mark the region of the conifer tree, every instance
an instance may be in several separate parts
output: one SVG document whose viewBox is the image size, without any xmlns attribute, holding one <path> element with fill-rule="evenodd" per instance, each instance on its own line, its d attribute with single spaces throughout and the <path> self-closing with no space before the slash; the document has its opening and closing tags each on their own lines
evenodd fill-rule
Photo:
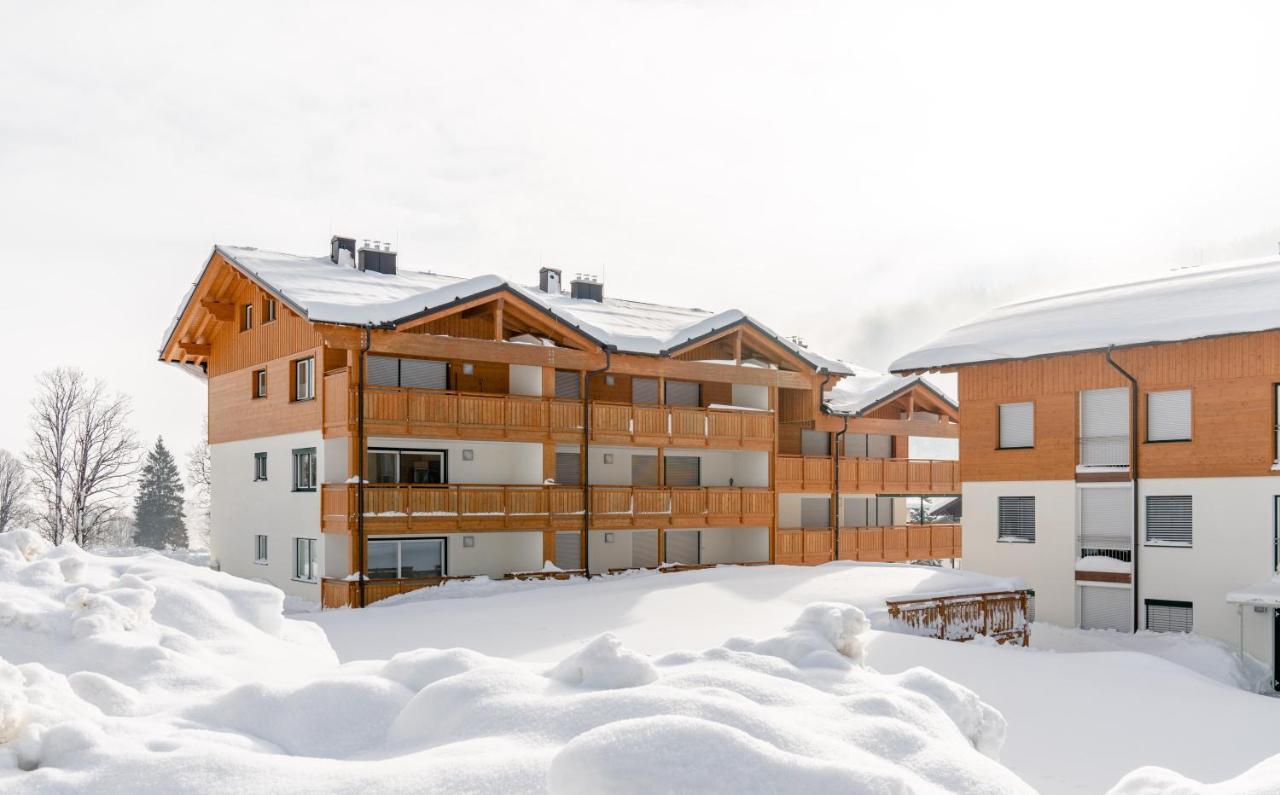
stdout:
<svg viewBox="0 0 1280 795">
<path fill-rule="evenodd" d="M 158 438 L 156 444 L 149 453 L 142 471 L 135 503 L 135 544 L 157 549 L 170 548 L 185 548 L 188 544 L 183 508 L 184 502 L 184 489 L 176 462 L 164 444 L 162 438 Z"/>
</svg>

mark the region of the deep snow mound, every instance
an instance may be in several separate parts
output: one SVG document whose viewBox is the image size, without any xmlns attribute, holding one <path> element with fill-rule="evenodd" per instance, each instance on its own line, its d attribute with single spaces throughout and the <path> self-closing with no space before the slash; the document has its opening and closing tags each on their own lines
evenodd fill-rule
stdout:
<svg viewBox="0 0 1280 795">
<path fill-rule="evenodd" d="M 864 637 L 869 625 L 861 609 L 847 605 L 815 602 L 779 635 L 761 639 L 734 638 L 721 647 L 651 658 L 628 649 L 613 635 L 600 634 L 554 665 L 517 662 L 462 649 L 407 651 L 392 658 L 339 665 L 315 625 L 282 618 L 280 591 L 156 555 L 102 558 L 70 546 L 51 548 L 29 533 L 0 533 L 0 792 L 246 791 L 253 792 L 385 791 L 609 791 L 1028 792 L 1025 784 L 995 760 L 1006 729 L 1003 718 L 970 691 L 921 668 L 888 677 L 866 667 Z"/>
</svg>

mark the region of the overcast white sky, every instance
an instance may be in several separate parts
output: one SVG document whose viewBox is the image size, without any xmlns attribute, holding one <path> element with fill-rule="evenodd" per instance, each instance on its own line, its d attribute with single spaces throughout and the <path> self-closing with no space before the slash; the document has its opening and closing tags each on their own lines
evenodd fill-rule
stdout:
<svg viewBox="0 0 1280 795">
<path fill-rule="evenodd" d="M 148 441 L 161 432 L 179 452 L 194 442 L 205 403 L 202 383 L 155 361 L 160 336 L 215 241 L 321 254 L 332 232 L 396 241 L 404 263 L 465 276 L 491 272 L 532 281 L 542 264 L 602 274 L 611 295 L 719 309 L 736 306 L 825 353 L 876 366 L 998 302 L 1274 252 L 1280 237 L 1279 4 L 1270 3 L 639 2 L 293 3 L 34 3 L 0 0 L 0 326 L 7 344 L 0 394 L 0 448 L 25 450 L 33 376 L 54 364 L 76 365 L 134 396 L 136 428 Z"/>
</svg>

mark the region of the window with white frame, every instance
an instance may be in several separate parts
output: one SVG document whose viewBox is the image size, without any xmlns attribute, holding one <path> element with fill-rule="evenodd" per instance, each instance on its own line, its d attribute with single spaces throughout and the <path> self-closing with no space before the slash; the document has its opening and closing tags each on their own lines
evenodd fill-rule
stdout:
<svg viewBox="0 0 1280 795">
<path fill-rule="evenodd" d="M 1003 496 L 998 498 L 998 541 L 1022 543 L 1035 543 L 1035 498 L 1030 496 Z"/>
<path fill-rule="evenodd" d="M 317 577 L 316 558 L 316 540 L 309 538 L 294 538 L 295 548 L 294 579 L 305 581 L 315 581 Z"/>
<path fill-rule="evenodd" d="M 263 323 L 275 321 L 277 315 L 277 304 L 275 298 L 266 298 L 264 304 Z"/>
<path fill-rule="evenodd" d="M 402 539 L 370 539 L 368 543 L 368 575 L 370 579 L 426 579 L 444 576 L 446 546 L 444 538 L 406 538 Z"/>
<path fill-rule="evenodd" d="M 264 369 L 253 371 L 252 377 L 253 379 L 252 398 L 256 399 L 265 398 L 267 395 L 267 371 Z"/>
<path fill-rule="evenodd" d="M 1193 631 L 1193 606 L 1191 602 L 1155 599 L 1145 599 L 1147 630 L 1155 632 L 1178 632 L 1189 633 Z"/>
<path fill-rule="evenodd" d="M 314 357 L 308 357 L 294 362 L 294 400 L 298 401 L 309 400 L 315 398 Z"/>
<path fill-rule="evenodd" d="M 1192 427 L 1191 422 L 1192 394 L 1190 389 L 1155 392 L 1147 394 L 1147 442 L 1187 441 L 1191 439 Z"/>
<path fill-rule="evenodd" d="M 267 452 L 259 452 L 254 454 L 254 481 L 263 481 L 267 480 Z"/>
<path fill-rule="evenodd" d="M 251 329 L 253 325 L 253 304 L 245 304 L 241 306 L 240 325 L 240 331 L 246 331 Z"/>
<path fill-rule="evenodd" d="M 1146 544 L 1154 546 L 1191 546 L 1193 538 L 1192 496 L 1186 495 L 1148 495 L 1146 499 Z"/>
<path fill-rule="evenodd" d="M 1009 449 L 1030 448 L 1034 446 L 1034 402 L 1022 402 L 1020 403 L 1002 404 L 998 406 L 999 436 L 998 445 L 999 449 Z"/>
<path fill-rule="evenodd" d="M 264 564 L 268 562 L 268 537 L 264 534 L 255 534 L 254 563 Z"/>
<path fill-rule="evenodd" d="M 317 459 L 315 447 L 293 450 L 293 491 L 315 491 L 317 482 Z"/>
</svg>

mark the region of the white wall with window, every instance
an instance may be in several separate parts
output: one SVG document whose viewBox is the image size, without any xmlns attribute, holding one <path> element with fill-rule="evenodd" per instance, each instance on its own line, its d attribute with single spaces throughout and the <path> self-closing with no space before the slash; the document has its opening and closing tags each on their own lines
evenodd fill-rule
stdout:
<svg viewBox="0 0 1280 795">
<path fill-rule="evenodd" d="M 416 439 L 389 437 L 369 437 L 366 442 L 370 451 L 442 451 L 446 457 L 446 483 L 533 485 L 542 483 L 542 445 L 537 443 Z M 402 469 L 412 474 L 414 465 L 407 463 Z M 368 479 L 374 481 L 374 467 L 370 467 Z M 420 457 L 414 460 L 425 466 L 429 463 Z"/>
<path fill-rule="evenodd" d="M 769 483 L 769 453 L 762 451 L 728 451 L 667 448 L 664 455 L 669 459 L 681 459 L 676 464 L 667 464 L 667 473 L 682 466 L 678 474 L 683 475 L 696 469 L 699 486 L 714 486 L 767 487 Z M 652 468 L 645 463 L 656 458 L 656 448 L 598 446 L 594 445 L 590 447 L 590 477 L 593 485 L 618 485 L 649 484 Z M 578 452 L 577 446 L 565 446 L 562 450 Z M 697 459 L 697 464 L 692 464 L 688 459 Z M 692 482 L 688 476 L 681 482 Z"/>
</svg>

